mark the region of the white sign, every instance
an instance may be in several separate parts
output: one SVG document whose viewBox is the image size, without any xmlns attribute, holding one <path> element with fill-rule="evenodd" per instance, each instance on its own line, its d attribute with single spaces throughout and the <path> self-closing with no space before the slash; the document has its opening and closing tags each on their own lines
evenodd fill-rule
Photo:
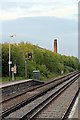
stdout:
<svg viewBox="0 0 80 120">
<path fill-rule="evenodd" d="M 12 61 L 9 61 L 8 64 L 12 64 Z"/>
<path fill-rule="evenodd" d="M 14 67 L 13 68 L 12 66 L 11 71 L 14 71 Z"/>
<path fill-rule="evenodd" d="M 62 69 L 61 74 L 63 74 L 63 70 Z"/>
</svg>

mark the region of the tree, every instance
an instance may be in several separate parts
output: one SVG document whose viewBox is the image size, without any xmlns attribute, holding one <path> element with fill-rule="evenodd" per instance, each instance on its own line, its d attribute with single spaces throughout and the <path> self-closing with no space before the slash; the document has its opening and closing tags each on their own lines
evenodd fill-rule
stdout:
<svg viewBox="0 0 80 120">
<path fill-rule="evenodd" d="M 25 75 L 25 58 L 27 59 L 28 57 L 28 53 L 32 53 L 33 56 L 31 60 L 27 60 L 28 63 L 27 66 L 28 74 L 28 78 L 32 78 L 33 76 L 33 70 L 40 70 L 40 72 L 41 76 L 46 77 L 44 78 L 48 77 L 48 74 L 57 74 L 55 73 L 61 74 L 61 70 L 63 70 L 65 73 L 73 71 L 77 69 L 80 69 L 80 64 L 79 60 L 75 57 L 71 56 L 67 56 L 58 54 L 54 54 L 52 51 L 44 49 L 38 46 L 34 45 L 30 44 L 32 43 L 26 43 L 22 42 L 18 44 L 11 44 L 11 59 L 12 63 L 11 67 L 13 67 L 16 62 L 17 68 L 17 76 L 21 76 L 24 77 Z M 2 69 L 3 67 L 2 72 L 3 76 L 8 76 L 8 69 L 9 53 L 9 45 L 8 43 L 4 43 L 3 45 L 2 43 Z"/>
</svg>

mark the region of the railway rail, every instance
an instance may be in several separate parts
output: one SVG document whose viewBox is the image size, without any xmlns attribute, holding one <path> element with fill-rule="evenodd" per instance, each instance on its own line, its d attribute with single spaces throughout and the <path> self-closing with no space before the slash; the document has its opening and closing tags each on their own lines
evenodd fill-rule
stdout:
<svg viewBox="0 0 80 120">
<path fill-rule="evenodd" d="M 27 104 L 31 101 L 35 99 L 46 92 L 54 87 L 59 84 L 61 84 L 61 82 L 65 82 L 63 81 L 67 80 L 76 74 L 78 73 L 76 72 L 72 73 L 68 74 L 70 75 L 66 75 L 62 77 L 61 77 L 49 82 L 42 85 L 41 85 L 29 90 L 30 91 L 24 92 L 8 99 L 4 101 L 2 101 L 2 109 L 4 112 L 2 113 L 6 113 L 7 110 L 8 112 L 11 111 L 9 112 L 14 111 L 12 110 L 16 107 L 17 110 L 18 108 L 18 107 L 21 103 L 21 107 L 25 105 L 26 104 Z M 32 90 L 32 95 L 31 93 Z"/>
<path fill-rule="evenodd" d="M 80 91 L 80 87 L 78 90 L 78 88 L 76 89 L 77 86 L 76 81 L 72 84 L 64 91 L 57 97 L 55 99 L 51 101 L 44 107 L 31 118 L 29 119 L 34 119 L 35 120 L 41 118 L 45 118 L 43 119 L 49 118 L 47 119 L 53 118 L 54 120 L 58 119 L 63 120 L 68 120 L 69 116 L 69 115 L 74 104 L 77 97 L 78 97 Z M 78 119 L 78 115 L 76 119 L 77 120 Z M 24 117 L 27 118 L 27 116 Z"/>
<path fill-rule="evenodd" d="M 44 86 L 48 84 L 50 84 L 56 81 L 66 77 L 68 76 L 71 77 L 72 76 L 77 73 L 77 71 L 73 72 L 72 72 L 68 74 L 61 77 L 60 77 L 50 80 L 51 81 L 40 85 L 29 87 L 28 89 L 24 89 L 24 91 L 22 91 L 22 90 L 14 94 L 12 94 L 8 96 L 7 97 L 7 98 L 2 97 L 2 99 L 1 103 L 3 103 L 10 100 L 11 99 L 13 99 L 17 97 L 30 91 L 32 91 L 39 88 Z M 2 89 L 6 87 L 4 86 L 3 86 Z M 15 83 L 14 86 L 16 85 Z M 6 88 L 8 87 L 7 85 Z M 11 86 L 13 86 L 12 84 Z M 17 82 L 17 84 L 18 84 L 18 83 Z M 10 85 L 9 84 L 9 86 L 10 86 Z M 3 94 L 3 93 L 2 92 L 2 94 Z M 70 75 L 71 75 L 71 76 L 70 76 Z"/>
<path fill-rule="evenodd" d="M 3 112 L 2 113 L 0 116 L 2 116 L 2 118 L 8 117 L 12 118 L 10 117 L 15 117 L 15 116 L 20 118 L 21 119 L 26 119 L 24 118 L 31 119 L 37 114 L 48 104 L 58 96 L 73 83 L 75 83 L 73 82 L 77 80 L 75 79 L 78 79 L 80 75 L 78 74 L 80 73 L 76 72 L 65 76 L 61 78 L 55 79 L 55 80 L 40 86 L 39 86 L 31 91 L 27 92 L 27 100 L 25 100 L 14 106 Z M 20 114 L 20 117 L 19 115 L 20 111 L 24 111 L 26 110 L 27 110 L 27 114 L 25 114 L 25 111 L 24 114 Z M 18 116 L 16 115 L 14 114 L 18 114 Z"/>
</svg>

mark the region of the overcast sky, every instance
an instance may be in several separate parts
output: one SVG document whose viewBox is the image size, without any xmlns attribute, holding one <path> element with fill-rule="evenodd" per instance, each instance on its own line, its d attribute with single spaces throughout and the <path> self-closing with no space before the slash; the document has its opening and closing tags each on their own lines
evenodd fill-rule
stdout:
<svg viewBox="0 0 80 120">
<path fill-rule="evenodd" d="M 10 40 L 8 39 L 10 34 L 16 34 L 16 39 L 15 37 L 12 41 L 20 42 L 21 41 L 31 42 L 31 43 L 40 45 L 40 46 L 53 51 L 53 39 L 56 38 L 58 39 L 58 52 L 61 54 L 77 56 L 78 54 L 78 0 L 37 0 L 3 0 L 1 1 L 0 12 L 0 21 L 2 26 L 2 30 L 0 30 L 2 33 L 2 42 L 7 42 Z"/>
<path fill-rule="evenodd" d="M 2 2 L 2 5 L 0 10 L 1 12 L 0 19 L 2 20 L 13 19 L 21 17 L 30 17 L 34 16 L 32 17 L 37 16 L 52 16 L 60 18 L 75 19 L 76 19 L 77 15 L 77 12 L 78 0 L 68 0 L 70 1 L 66 0 L 2 0 L 1 4 Z"/>
</svg>

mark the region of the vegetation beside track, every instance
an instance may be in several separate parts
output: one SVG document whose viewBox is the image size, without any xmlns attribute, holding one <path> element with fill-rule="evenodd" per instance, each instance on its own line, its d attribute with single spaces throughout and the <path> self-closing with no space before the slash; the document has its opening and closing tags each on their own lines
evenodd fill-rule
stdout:
<svg viewBox="0 0 80 120">
<path fill-rule="evenodd" d="M 33 57 L 32 58 L 31 60 L 27 60 L 27 71 L 28 79 L 33 79 L 33 71 L 35 70 L 39 70 L 40 72 L 40 79 L 42 80 L 46 80 L 50 78 L 59 76 L 61 75 L 61 71 L 65 72 L 64 73 L 64 74 L 74 71 L 78 69 L 80 69 L 80 65 L 79 61 L 76 57 L 72 56 L 67 56 L 63 55 L 56 53 L 58 54 L 54 54 L 52 51 L 45 49 L 44 49 L 36 45 L 30 44 L 32 43 L 26 43 L 22 42 L 18 44 L 11 44 L 11 60 L 12 62 L 11 67 L 13 67 L 15 63 L 17 66 L 17 73 L 16 75 L 17 79 L 22 78 L 20 79 L 24 79 L 25 75 L 25 58 L 28 58 L 28 53 L 31 52 Z M 9 59 L 8 61 L 9 53 L 9 45 L 8 43 L 4 43 L 3 45 L 2 43 L 2 69 L 3 67 L 2 71 L 3 81 L 6 81 L 8 77 L 8 63 Z"/>
</svg>

